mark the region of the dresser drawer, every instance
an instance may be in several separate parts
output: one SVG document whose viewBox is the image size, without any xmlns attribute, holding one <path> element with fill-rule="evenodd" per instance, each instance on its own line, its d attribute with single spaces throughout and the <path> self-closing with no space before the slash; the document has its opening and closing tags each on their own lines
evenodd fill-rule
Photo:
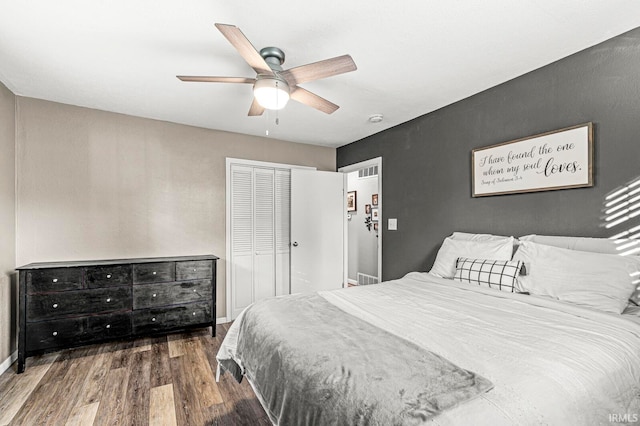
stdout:
<svg viewBox="0 0 640 426">
<path fill-rule="evenodd" d="M 26 337 L 27 350 L 32 351 L 70 346 L 74 345 L 83 334 L 83 318 L 74 318 L 70 319 L 43 322 L 36 325 L 31 326 Z"/>
<path fill-rule="evenodd" d="M 210 301 L 212 297 L 212 285 L 210 280 L 200 280 L 196 281 L 191 281 L 170 283 L 158 284 L 148 284 L 135 286 L 133 290 L 133 309 L 137 309 L 170 305 L 181 304 L 199 301 Z"/>
<path fill-rule="evenodd" d="M 109 265 L 105 266 L 101 266 L 89 267 L 85 269 L 86 284 L 88 288 L 98 288 L 131 284 L 132 278 L 131 265 Z"/>
<path fill-rule="evenodd" d="M 76 345 L 128 337 L 131 335 L 131 313 L 126 313 L 113 314 L 85 317 L 79 317 L 60 320 L 54 320 L 33 324 L 27 336 L 28 350 L 32 351 L 68 347 Z"/>
<path fill-rule="evenodd" d="M 181 280 L 208 279 L 212 278 L 212 260 L 205 260 L 203 261 L 190 261 L 176 262 L 176 280 L 180 281 Z"/>
<path fill-rule="evenodd" d="M 28 294 L 52 291 L 61 291 L 78 289 L 82 289 L 82 270 L 79 268 L 54 268 L 50 269 L 40 269 L 28 271 L 26 277 L 26 289 Z"/>
<path fill-rule="evenodd" d="M 123 338 L 131 335 L 131 312 L 126 312 L 124 313 L 120 313 L 87 317 L 87 321 L 85 333 L 87 341 L 100 341 L 117 337 Z"/>
<path fill-rule="evenodd" d="M 197 324 L 210 323 L 213 321 L 211 303 L 193 303 L 184 305 L 158 308 L 145 309 L 133 312 L 133 330 L 134 334 L 138 334 L 175 329 Z"/>
<path fill-rule="evenodd" d="M 94 313 L 101 313 L 131 309 L 131 287 L 113 287 L 115 288 L 83 290 L 54 293 L 47 293 L 27 296 L 27 322 L 39 321 L 52 318 L 58 318 L 68 316 L 84 315 Z"/>
<path fill-rule="evenodd" d="M 153 263 L 133 264 L 133 284 L 162 282 L 169 282 L 175 280 L 175 262 L 164 262 L 160 263 Z"/>
</svg>

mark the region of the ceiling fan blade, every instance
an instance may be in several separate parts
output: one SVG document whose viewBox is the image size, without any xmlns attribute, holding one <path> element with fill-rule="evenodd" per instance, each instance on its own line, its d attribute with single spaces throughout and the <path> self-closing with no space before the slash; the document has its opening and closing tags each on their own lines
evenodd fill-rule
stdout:
<svg viewBox="0 0 640 426">
<path fill-rule="evenodd" d="M 290 95 L 291 99 L 293 99 L 299 102 L 312 107 L 328 114 L 335 112 L 339 107 L 339 106 L 307 90 L 300 87 L 295 86 L 291 91 Z"/>
<path fill-rule="evenodd" d="M 233 83 L 243 83 L 254 84 L 256 80 L 255 78 L 231 77 L 204 76 L 203 76 L 177 76 L 178 79 L 185 82 L 210 82 Z"/>
<path fill-rule="evenodd" d="M 290 85 L 295 85 L 324 78 L 349 72 L 354 71 L 358 68 L 349 54 L 304 65 L 280 72 L 279 75 L 289 82 Z"/>
<path fill-rule="evenodd" d="M 258 116 L 262 115 L 265 109 L 265 108 L 260 105 L 255 98 L 254 98 L 250 108 L 249 111 L 248 116 Z"/>
<path fill-rule="evenodd" d="M 217 23 L 215 25 L 218 29 L 236 49 L 248 64 L 259 74 L 266 74 L 273 75 L 273 72 L 269 66 L 255 48 L 237 26 Z"/>
</svg>

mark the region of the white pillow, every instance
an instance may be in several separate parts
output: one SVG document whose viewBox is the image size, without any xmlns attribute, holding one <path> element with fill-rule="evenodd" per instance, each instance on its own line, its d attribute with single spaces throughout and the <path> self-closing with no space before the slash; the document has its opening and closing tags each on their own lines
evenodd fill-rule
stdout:
<svg viewBox="0 0 640 426">
<path fill-rule="evenodd" d="M 627 305 L 630 296 L 635 287 L 633 280 L 638 278 L 640 267 L 640 258 L 580 251 L 560 248 L 522 240 L 513 260 L 524 261 L 527 275 L 519 277 L 517 291 L 527 291 L 533 294 L 553 297 L 560 300 L 590 307 L 609 312 L 621 313 Z"/>
<path fill-rule="evenodd" d="M 517 238 L 512 237 L 496 235 L 492 234 L 486 234 L 458 232 L 454 232 L 450 238 L 460 240 L 467 240 L 484 242 L 489 241 L 513 241 L 513 248 L 512 255 L 516 250 L 519 242 Z"/>
<path fill-rule="evenodd" d="M 519 237 L 519 241 L 528 241 L 540 244 L 562 248 L 588 252 L 612 254 L 618 254 L 621 252 L 617 248 L 620 244 L 616 244 L 616 240 L 612 240 L 607 238 L 576 237 L 558 236 L 551 236 L 531 234 L 525 236 Z"/>
<path fill-rule="evenodd" d="M 489 241 L 505 241 L 511 239 L 513 242 L 513 237 L 503 236 L 490 234 L 486 234 L 458 232 L 453 232 L 450 238 L 459 240 L 476 241 L 484 242 Z"/>
<path fill-rule="evenodd" d="M 488 241 L 455 240 L 449 237 L 444 240 L 442 245 L 437 254 L 433 267 L 429 272 L 436 276 L 444 278 L 454 278 L 456 267 L 456 262 L 459 257 L 482 259 L 501 260 L 511 260 L 513 245 L 513 236 L 504 240 Z"/>
</svg>

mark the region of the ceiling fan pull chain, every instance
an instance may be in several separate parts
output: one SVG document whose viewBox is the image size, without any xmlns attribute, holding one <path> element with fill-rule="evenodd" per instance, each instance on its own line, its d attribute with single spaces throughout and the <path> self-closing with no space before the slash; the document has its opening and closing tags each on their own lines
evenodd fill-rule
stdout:
<svg viewBox="0 0 640 426">
<path fill-rule="evenodd" d="M 280 91 L 279 88 L 279 83 L 280 82 L 276 81 L 276 105 L 279 105 L 279 101 L 278 99 Z M 279 125 L 279 109 L 276 109 L 276 115 L 275 124 L 278 125 Z"/>
</svg>

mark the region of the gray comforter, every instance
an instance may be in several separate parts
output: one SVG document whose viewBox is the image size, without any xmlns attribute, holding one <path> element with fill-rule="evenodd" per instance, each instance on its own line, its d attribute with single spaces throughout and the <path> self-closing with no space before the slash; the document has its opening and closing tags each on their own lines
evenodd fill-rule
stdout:
<svg viewBox="0 0 640 426">
<path fill-rule="evenodd" d="M 270 299 L 254 304 L 243 313 L 233 325 L 237 330 L 237 340 L 232 351 L 223 346 L 218 354 L 221 370 L 231 372 L 240 381 L 243 373 L 250 379 L 272 422 L 282 425 L 382 425 L 419 424 L 443 411 L 489 390 L 493 386 L 490 381 L 469 371 L 460 368 L 445 359 L 410 342 L 376 327 L 343 311 L 316 294 L 307 294 Z"/>
</svg>

